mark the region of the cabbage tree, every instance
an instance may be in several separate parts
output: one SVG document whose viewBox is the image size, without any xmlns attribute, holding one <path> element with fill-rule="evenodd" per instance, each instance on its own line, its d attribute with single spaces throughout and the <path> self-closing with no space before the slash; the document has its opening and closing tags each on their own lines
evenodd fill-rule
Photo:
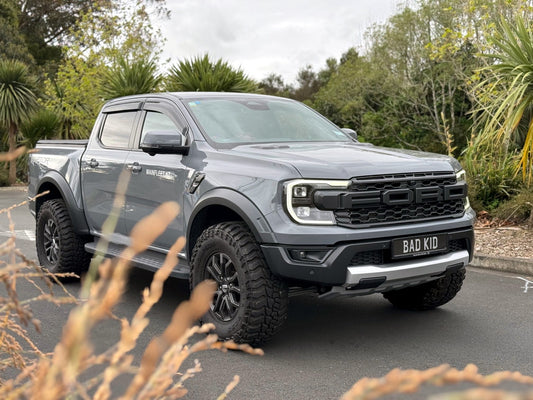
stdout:
<svg viewBox="0 0 533 400">
<path fill-rule="evenodd" d="M 17 60 L 0 60 L 0 124 L 7 132 L 9 152 L 15 151 L 17 144 L 17 134 L 19 125 L 24 121 L 27 120 L 37 107 L 37 99 L 34 90 L 35 81 L 28 71 L 26 65 Z M 16 182 L 16 160 L 11 160 L 9 166 L 8 183 L 11 185 Z"/>
</svg>

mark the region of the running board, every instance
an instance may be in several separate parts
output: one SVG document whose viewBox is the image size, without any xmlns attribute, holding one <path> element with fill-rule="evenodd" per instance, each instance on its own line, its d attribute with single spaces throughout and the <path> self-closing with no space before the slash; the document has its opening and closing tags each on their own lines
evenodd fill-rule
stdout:
<svg viewBox="0 0 533 400">
<path fill-rule="evenodd" d="M 166 255 L 152 250 L 148 250 L 136 256 L 135 256 L 131 263 L 136 266 L 154 272 L 158 270 L 164 262 Z M 189 279 L 190 269 L 186 260 L 180 258 L 179 262 L 171 273 L 170 276 L 181 279 Z M 109 244 L 107 251 L 104 255 L 106 257 L 119 257 L 125 247 L 117 244 Z M 90 242 L 85 244 L 85 250 L 88 252 L 93 254 L 97 253 L 97 246 L 98 242 Z"/>
</svg>

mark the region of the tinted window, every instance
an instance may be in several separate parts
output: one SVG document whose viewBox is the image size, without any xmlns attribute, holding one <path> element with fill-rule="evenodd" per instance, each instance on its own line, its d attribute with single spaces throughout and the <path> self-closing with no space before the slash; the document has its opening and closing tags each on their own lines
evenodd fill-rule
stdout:
<svg viewBox="0 0 533 400">
<path fill-rule="evenodd" d="M 133 130 L 133 126 L 136 114 L 135 110 L 128 112 L 123 112 L 107 114 L 102 131 L 100 136 L 100 140 L 104 146 L 116 148 L 128 148 L 129 140 Z"/>
<path fill-rule="evenodd" d="M 284 100 L 255 98 L 251 99 L 241 98 L 210 98 L 188 101 L 187 105 L 209 138 L 219 144 L 261 143 L 276 142 L 348 142 L 352 141 L 339 128 L 317 113 L 300 103 Z"/>
<path fill-rule="evenodd" d="M 180 134 L 180 131 L 173 121 L 169 117 L 164 114 L 157 112 L 151 111 L 147 111 L 143 125 L 141 136 L 141 144 L 146 133 L 146 132 L 157 131 L 174 131 L 178 134 Z"/>
</svg>

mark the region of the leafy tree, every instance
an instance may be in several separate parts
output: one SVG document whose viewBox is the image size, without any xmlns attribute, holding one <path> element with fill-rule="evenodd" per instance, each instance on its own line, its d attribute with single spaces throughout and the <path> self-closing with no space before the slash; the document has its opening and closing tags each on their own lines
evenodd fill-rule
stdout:
<svg viewBox="0 0 533 400">
<path fill-rule="evenodd" d="M 149 5 L 146 1 L 138 0 L 131 2 L 124 0 L 115 0 L 112 13 L 106 13 L 99 9 L 92 9 L 81 17 L 72 33 L 72 43 L 65 50 L 65 57 L 60 66 L 56 77 L 46 80 L 44 105 L 55 112 L 61 119 L 60 137 L 65 138 L 88 138 L 98 112 L 104 100 L 101 85 L 103 72 L 117 60 L 126 59 L 133 53 L 136 58 L 157 60 L 162 44 L 160 33 L 152 27 Z M 152 0 L 161 5 L 160 1 Z"/>
<path fill-rule="evenodd" d="M 0 0 L 0 58 L 5 59 L 15 59 L 23 62 L 27 64 L 32 64 L 34 60 L 28 51 L 24 38 L 18 29 L 19 21 L 16 2 L 15 0 Z"/>
<path fill-rule="evenodd" d="M 135 13 L 142 14 L 153 14 L 159 16 L 169 16 L 165 4 L 165 0 L 129 1 L 123 0 L 1 0 L 17 3 L 18 7 L 18 29 L 25 39 L 29 50 L 38 65 L 47 67 L 48 72 L 55 73 L 64 55 L 64 48 L 76 43 L 78 39 L 76 35 L 80 22 L 86 15 L 91 14 L 93 19 L 97 16 L 104 22 L 108 24 L 107 29 L 114 32 L 117 38 L 122 38 L 121 23 L 116 26 L 114 22 L 119 21 L 126 10 L 131 15 Z M 132 16 L 131 20 L 139 21 L 137 16 Z M 142 24 L 139 29 L 146 28 Z"/>
<path fill-rule="evenodd" d="M 23 139 L 22 144 L 29 148 L 34 148 L 38 140 L 43 139 L 51 139 L 57 136 L 61 121 L 59 117 L 53 112 L 45 108 L 41 107 L 33 114 L 31 118 L 22 122 L 19 128 L 20 133 Z"/>
<path fill-rule="evenodd" d="M 149 93 L 157 90 L 162 80 L 162 76 L 157 73 L 157 64 L 152 60 L 142 58 L 131 61 L 123 57 L 119 57 L 114 66 L 110 68 L 104 73 L 102 85 L 102 93 L 105 99 L 111 99 L 117 97 L 136 94 Z"/>
<path fill-rule="evenodd" d="M 455 17 L 454 10 L 446 7 L 450 2 L 436 1 L 438 2 L 423 1 L 416 10 L 407 8 L 392 17 L 386 25 L 374 28 L 371 34 L 372 45 L 369 57 L 372 63 L 386 69 L 396 82 L 389 94 L 390 113 L 384 115 L 391 125 L 401 126 L 406 140 L 427 150 L 451 153 L 454 147 L 453 142 L 466 145 L 467 136 L 469 103 L 467 94 L 462 87 L 465 78 L 471 75 L 473 68 L 468 64 L 474 55 L 467 43 L 462 43 L 437 55 L 435 48 L 444 47 L 445 43 L 432 46 L 435 41 L 440 42 L 447 34 L 450 25 Z"/>
<path fill-rule="evenodd" d="M 55 79 L 48 79 L 45 83 L 45 99 L 43 103 L 45 107 L 55 113 L 60 119 L 58 137 L 62 139 L 80 139 L 87 138 L 90 134 L 94 121 L 103 102 L 100 91 L 101 66 L 92 59 L 87 61 L 80 57 L 72 57 L 63 61 Z"/>
<path fill-rule="evenodd" d="M 318 78 L 321 87 L 327 84 L 331 78 L 338 70 L 338 68 L 339 64 L 335 58 L 331 57 L 326 60 L 326 68 L 322 69 L 318 72 Z"/>
<path fill-rule="evenodd" d="M 27 67 L 22 62 L 11 60 L 0 60 L 0 124 L 7 129 L 8 143 L 10 152 L 15 151 L 17 144 L 17 134 L 20 123 L 28 118 L 37 106 L 37 100 L 33 91 L 35 84 L 34 79 L 29 75 Z M 9 166 L 8 184 L 14 184 L 16 180 L 16 160 L 11 160 Z"/>
<path fill-rule="evenodd" d="M 202 91 L 225 92 L 252 92 L 256 90 L 257 86 L 255 82 L 246 76 L 240 68 L 234 68 L 227 62 L 220 59 L 215 62 L 209 58 L 208 53 L 203 56 L 198 56 L 192 59 L 186 59 L 171 67 L 166 82 L 166 89 L 170 91 Z"/>
<path fill-rule="evenodd" d="M 273 73 L 271 73 L 259 83 L 258 87 L 264 94 L 285 97 L 289 97 L 294 89 L 289 85 L 285 83 L 281 75 Z"/>
<path fill-rule="evenodd" d="M 291 97 L 299 101 L 312 100 L 312 99 L 316 92 L 320 89 L 321 83 L 317 74 L 313 69 L 311 65 L 307 65 L 307 66 L 299 70 L 297 77 L 298 86 L 296 87 L 292 96 Z"/>
<path fill-rule="evenodd" d="M 502 18 L 496 33 L 492 39 L 494 53 L 489 56 L 496 61 L 484 68 L 481 72 L 485 77 L 477 86 L 478 101 L 479 107 L 477 111 L 477 126 L 481 127 L 481 132 L 477 141 L 490 147 L 496 144 L 502 144 L 504 154 L 515 149 L 520 149 L 520 157 L 518 166 L 522 171 L 523 180 L 530 185 L 533 181 L 533 33 L 530 25 L 526 25 L 523 17 L 519 17 L 511 24 Z"/>
<path fill-rule="evenodd" d="M 19 14 L 18 25 L 18 29 L 25 38 L 28 50 L 36 61 L 37 65 L 44 65 L 48 63 L 58 64 L 61 60 L 62 54 L 61 46 L 67 44 L 72 29 L 83 13 L 86 13 L 92 6 L 92 1 L 68 0 L 18 0 Z M 101 5 L 104 6 L 104 1 L 100 1 Z"/>
<path fill-rule="evenodd" d="M 392 145 L 405 140 L 402 136 L 402 130 L 396 125 L 390 126 L 385 114 L 389 112 L 388 96 L 394 88 L 390 75 L 382 68 L 378 68 L 365 58 L 360 56 L 347 59 L 339 65 L 336 73 L 331 76 L 327 84 L 316 94 L 313 105 L 320 112 L 327 116 L 338 125 L 344 127 L 349 127 L 358 131 L 361 137 L 382 145 Z"/>
<path fill-rule="evenodd" d="M 478 6 L 469 0 L 421 0 L 416 3 L 416 8 L 405 7 L 383 24 L 372 26 L 367 35 L 367 52 L 360 55 L 353 47 L 343 54 L 328 81 L 315 96 L 314 105 L 337 122 L 357 129 L 363 138 L 371 139 L 378 144 L 418 148 L 433 151 L 459 154 L 467 145 L 469 139 L 471 98 L 466 82 L 480 63 L 476 56 L 477 48 L 473 42 L 473 32 L 463 30 L 463 26 L 474 27 L 464 15 Z"/>
</svg>

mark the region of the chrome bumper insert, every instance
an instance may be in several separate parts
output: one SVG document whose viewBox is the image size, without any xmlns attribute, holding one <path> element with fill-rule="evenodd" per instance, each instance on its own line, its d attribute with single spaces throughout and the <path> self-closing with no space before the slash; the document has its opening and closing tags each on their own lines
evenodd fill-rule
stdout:
<svg viewBox="0 0 533 400">
<path fill-rule="evenodd" d="M 335 297 L 341 295 L 354 296 L 368 294 L 376 292 L 383 292 L 420 284 L 437 279 L 450 268 L 462 268 L 469 264 L 469 253 L 465 250 L 456 252 L 425 258 L 419 260 L 413 259 L 380 265 L 368 265 L 352 266 L 347 268 L 346 283 L 342 286 L 333 287 L 331 291 L 323 294 L 319 297 Z"/>
</svg>

